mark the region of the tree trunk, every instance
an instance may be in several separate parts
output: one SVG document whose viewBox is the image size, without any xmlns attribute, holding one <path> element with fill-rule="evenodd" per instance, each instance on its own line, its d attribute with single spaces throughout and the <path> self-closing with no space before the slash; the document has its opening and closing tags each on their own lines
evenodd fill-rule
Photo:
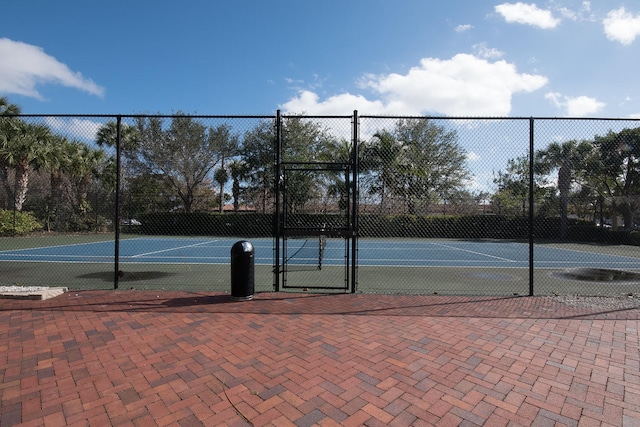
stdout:
<svg viewBox="0 0 640 427">
<path fill-rule="evenodd" d="M 240 185 L 238 180 L 234 178 L 232 190 L 233 200 L 233 204 L 234 212 L 238 212 L 239 208 L 240 189 Z"/>
<path fill-rule="evenodd" d="M 224 212 L 224 183 L 220 183 L 219 191 L 220 195 L 219 212 L 222 213 Z"/>
<path fill-rule="evenodd" d="M 22 161 L 17 164 L 16 170 L 16 191 L 14 197 L 14 207 L 16 211 L 21 211 L 26 198 L 28 187 L 30 167 L 28 161 Z"/>
<path fill-rule="evenodd" d="M 82 177 L 80 182 L 79 195 L 79 210 L 85 215 L 87 208 L 86 203 L 88 194 L 88 190 L 91 179 L 91 175 L 86 175 Z"/>
<path fill-rule="evenodd" d="M 60 226 L 61 210 L 62 186 L 62 174 L 59 170 L 51 171 L 50 177 L 51 183 L 51 202 L 54 203 L 55 201 L 55 225 L 54 227 L 57 232 L 61 231 Z M 49 218 L 47 221 L 47 231 L 51 231 L 50 230 Z M 50 215 L 47 217 L 50 218 Z"/>
<path fill-rule="evenodd" d="M 565 240 L 567 236 L 568 224 L 568 209 L 569 195 L 571 180 L 571 169 L 563 165 L 559 170 L 558 175 L 558 184 L 560 195 L 560 239 Z"/>
</svg>

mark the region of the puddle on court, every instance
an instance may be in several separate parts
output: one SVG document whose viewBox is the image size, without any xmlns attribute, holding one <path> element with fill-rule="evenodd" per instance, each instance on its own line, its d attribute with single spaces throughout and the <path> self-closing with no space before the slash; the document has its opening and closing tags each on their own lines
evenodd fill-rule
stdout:
<svg viewBox="0 0 640 427">
<path fill-rule="evenodd" d="M 564 271 L 564 272 L 553 272 L 551 276 L 566 279 L 583 281 L 604 282 L 633 282 L 640 281 L 640 273 L 619 270 L 591 268 L 577 268 Z"/>
</svg>

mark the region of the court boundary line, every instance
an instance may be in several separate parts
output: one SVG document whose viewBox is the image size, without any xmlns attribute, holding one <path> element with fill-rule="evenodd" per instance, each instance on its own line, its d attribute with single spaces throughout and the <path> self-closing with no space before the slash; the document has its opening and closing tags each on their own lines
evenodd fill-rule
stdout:
<svg viewBox="0 0 640 427">
<path fill-rule="evenodd" d="M 408 260 L 409 264 L 397 263 L 404 260 L 386 258 L 359 258 L 358 268 L 465 268 L 488 269 L 529 268 L 526 260 L 516 260 L 428 240 L 420 240 L 433 248 L 444 248 L 458 252 L 474 254 L 486 258 L 482 260 L 440 259 Z M 237 237 L 220 238 L 203 240 L 202 236 L 180 236 L 176 238 L 169 236 L 137 236 L 122 240 L 126 242 L 155 242 L 196 241 L 192 244 L 176 246 L 160 250 L 119 257 L 119 262 L 130 264 L 209 265 L 229 265 L 230 261 L 225 255 L 215 256 L 159 256 L 155 261 L 151 255 L 179 250 L 204 246 L 210 244 L 231 242 L 238 239 Z M 32 251 L 78 247 L 78 246 L 113 244 L 114 240 L 98 240 L 100 241 L 63 244 L 16 249 L 0 250 L 0 256 L 8 256 L 13 259 L 0 259 L 0 262 L 20 262 L 82 264 L 104 264 L 116 262 L 113 254 L 100 255 L 52 254 L 33 254 Z M 586 268 L 597 265 L 601 268 L 616 267 L 636 270 L 640 269 L 640 259 L 632 256 L 593 252 L 586 250 L 559 247 L 551 243 L 541 244 L 542 248 L 570 253 L 617 258 L 617 260 L 604 262 L 598 260 L 590 261 L 534 260 L 534 268 L 539 269 Z M 267 256 L 255 258 L 257 266 L 273 265 L 273 259 Z M 325 257 L 328 266 L 341 266 L 342 257 Z M 259 248 L 270 249 L 269 238 L 257 238 Z M 487 262 L 503 263 L 503 265 L 480 265 Z M 305 262 L 297 263 L 293 260 L 293 265 L 309 265 Z M 300 261 L 311 261 L 316 259 L 304 257 Z M 192 262 L 191 259 L 199 259 L 203 261 Z M 183 262 L 170 261 L 177 258 Z M 368 248 L 377 251 L 378 247 Z M 520 246 L 525 243 L 515 242 Z M 211 246 L 220 249 L 219 245 Z M 512 265 L 521 263 L 521 266 Z"/>
<path fill-rule="evenodd" d="M 142 257 L 158 253 L 167 252 L 177 250 L 181 250 L 183 249 L 196 247 L 219 241 L 218 239 L 214 240 L 210 240 L 190 245 L 186 245 L 180 246 L 173 248 L 169 248 L 161 250 L 143 253 L 129 256 L 129 257 L 133 258 Z"/>
<path fill-rule="evenodd" d="M 558 243 L 535 243 L 535 245 L 558 250 L 568 252 L 574 252 L 586 254 L 594 254 L 612 256 L 624 258 L 628 258 L 640 260 L 640 257 L 634 257 L 626 255 L 617 255 L 607 254 L 599 252 L 590 251 L 582 249 L 571 249 L 554 246 Z M 625 245 L 614 245 L 617 246 L 627 246 Z M 535 254 L 535 248 L 534 251 Z"/>
<path fill-rule="evenodd" d="M 89 242 L 77 243 L 63 244 L 47 246 L 38 246 L 29 248 L 13 249 L 0 250 L 0 254 L 11 252 L 19 252 L 35 250 L 46 249 L 64 248 L 69 247 L 89 245 L 98 244 L 109 243 L 114 244 L 114 240 L 106 240 L 104 241 Z"/>
<path fill-rule="evenodd" d="M 431 243 L 432 245 L 452 249 L 477 255 L 484 256 L 489 258 L 493 258 L 504 261 L 513 262 L 523 262 L 510 259 L 484 253 L 475 251 L 472 251 L 467 249 L 457 248 L 453 246 L 445 245 L 446 244 Z"/>
</svg>

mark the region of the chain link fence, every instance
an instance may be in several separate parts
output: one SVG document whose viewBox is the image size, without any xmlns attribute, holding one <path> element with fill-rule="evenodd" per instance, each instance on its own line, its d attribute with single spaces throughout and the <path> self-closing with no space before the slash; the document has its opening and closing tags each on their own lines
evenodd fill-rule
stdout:
<svg viewBox="0 0 640 427">
<path fill-rule="evenodd" d="M 132 115 L 128 116 L 8 115 L 0 117 L 0 268 L 2 285 L 66 286 L 76 289 L 169 289 L 229 291 L 229 251 L 236 240 L 250 240 L 255 248 L 255 289 L 260 292 L 285 289 L 419 294 L 532 295 L 570 294 L 593 295 L 637 294 L 640 290 L 640 218 L 640 125 L 634 119 L 468 118 L 357 116 L 277 116 Z"/>
</svg>

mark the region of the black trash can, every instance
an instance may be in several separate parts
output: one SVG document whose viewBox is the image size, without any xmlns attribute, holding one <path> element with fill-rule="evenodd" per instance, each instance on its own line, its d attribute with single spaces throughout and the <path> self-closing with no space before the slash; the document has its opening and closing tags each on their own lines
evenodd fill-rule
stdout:
<svg viewBox="0 0 640 427">
<path fill-rule="evenodd" d="M 252 244 L 247 241 L 238 241 L 231 247 L 231 299 L 234 301 L 243 301 L 252 299 L 254 296 L 254 283 L 255 279 L 254 266 L 254 249 Z"/>
</svg>

